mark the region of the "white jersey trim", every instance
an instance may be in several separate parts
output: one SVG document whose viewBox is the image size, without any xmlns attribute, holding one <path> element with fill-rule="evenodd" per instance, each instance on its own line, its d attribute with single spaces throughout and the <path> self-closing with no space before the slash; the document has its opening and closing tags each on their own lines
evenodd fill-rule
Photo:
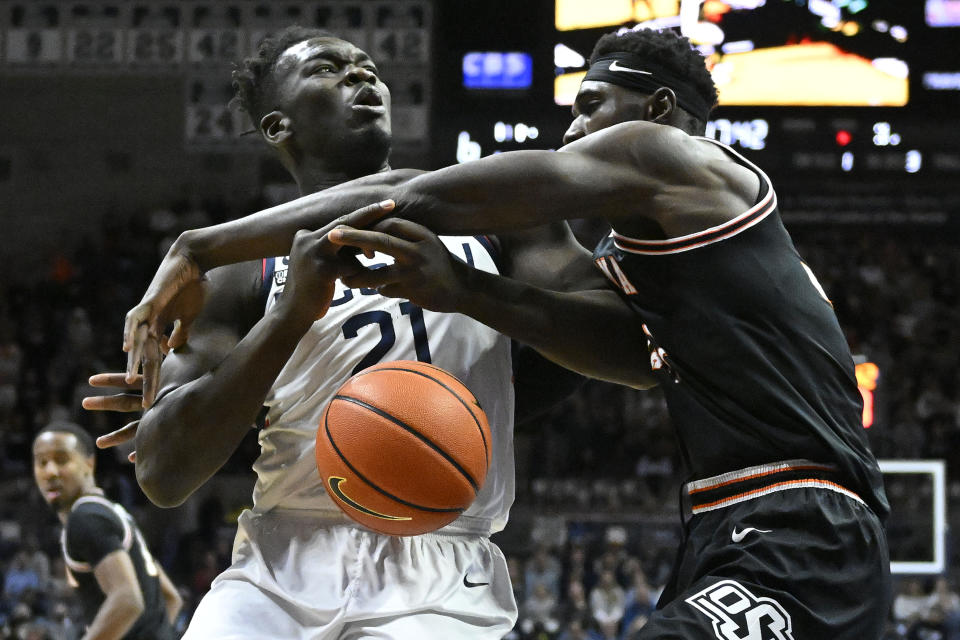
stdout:
<svg viewBox="0 0 960 640">
<path fill-rule="evenodd" d="M 732 148 L 711 138 L 697 136 L 696 138 L 710 142 L 722 148 L 754 171 L 767 186 L 767 191 L 764 197 L 754 206 L 730 220 L 719 225 L 694 233 L 663 240 L 642 240 L 628 237 L 613 230 L 609 233 L 618 249 L 631 253 L 645 255 L 662 255 L 680 253 L 725 240 L 757 224 L 767 217 L 777 206 L 777 198 L 772 183 L 766 173 Z"/>
</svg>

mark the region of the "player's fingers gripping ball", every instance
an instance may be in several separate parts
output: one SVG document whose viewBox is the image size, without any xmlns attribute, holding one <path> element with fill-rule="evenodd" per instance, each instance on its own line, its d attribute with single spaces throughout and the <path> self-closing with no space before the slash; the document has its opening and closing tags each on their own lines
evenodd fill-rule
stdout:
<svg viewBox="0 0 960 640">
<path fill-rule="evenodd" d="M 485 480 L 490 460 L 491 436 L 487 418 L 473 394 L 456 377 L 433 365 L 412 361 L 395 361 L 378 364 L 353 375 L 336 393 L 321 417 L 316 440 L 316 463 L 328 493 L 348 516 L 372 530 L 391 535 L 415 535 L 433 531 L 453 521 L 472 503 Z"/>
</svg>

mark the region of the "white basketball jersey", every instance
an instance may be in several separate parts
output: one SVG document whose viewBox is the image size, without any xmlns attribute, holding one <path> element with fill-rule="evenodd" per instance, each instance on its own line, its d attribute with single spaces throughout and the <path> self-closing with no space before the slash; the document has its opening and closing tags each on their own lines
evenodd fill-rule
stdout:
<svg viewBox="0 0 960 640">
<path fill-rule="evenodd" d="M 354 373 L 376 363 L 394 360 L 420 360 L 441 367 L 459 378 L 476 396 L 487 415 L 492 432 L 493 454 L 484 486 L 470 508 L 447 528 L 485 534 L 503 529 L 514 497 L 513 415 L 514 401 L 510 339 L 462 314 L 437 313 L 422 309 L 405 300 L 386 298 L 371 289 L 347 289 L 339 280 L 329 312 L 306 332 L 266 397 L 267 421 L 259 436 L 261 453 L 253 467 L 258 476 L 254 493 L 254 512 L 262 513 L 275 508 L 319 510 L 327 518 L 341 513 L 326 493 L 314 459 L 315 438 L 321 415 L 337 389 Z M 482 270 L 498 274 L 488 239 L 481 237 L 443 237 L 443 242 L 451 253 Z M 287 258 L 275 258 L 264 262 L 265 291 L 269 285 L 265 309 L 270 310 L 283 290 L 287 273 Z M 367 266 L 392 263 L 392 257 L 377 254 L 372 260 L 358 256 Z"/>
</svg>

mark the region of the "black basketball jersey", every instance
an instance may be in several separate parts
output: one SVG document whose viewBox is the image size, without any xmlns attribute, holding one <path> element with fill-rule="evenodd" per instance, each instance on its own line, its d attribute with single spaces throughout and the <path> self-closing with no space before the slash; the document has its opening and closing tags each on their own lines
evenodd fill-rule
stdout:
<svg viewBox="0 0 960 640">
<path fill-rule="evenodd" d="M 145 604 L 144 612 L 124 638 L 128 640 L 159 640 L 173 637 L 173 631 L 169 623 L 158 577 L 158 568 L 148 550 L 141 534 L 132 517 L 119 505 L 99 496 L 85 496 L 78 499 L 72 507 L 62 534 L 61 543 L 70 582 L 76 587 L 82 603 L 87 625 L 92 621 L 105 599 L 94 574 L 95 566 L 108 554 L 121 549 L 128 553 L 134 566 Z"/>
<path fill-rule="evenodd" d="M 781 220 L 774 191 L 766 174 L 728 147 L 711 140 L 759 176 L 761 185 L 755 206 L 730 221 L 698 233 L 662 241 L 635 240 L 613 232 L 595 248 L 594 261 L 638 311 L 647 340 L 651 366 L 663 389 L 685 461 L 693 478 L 703 478 L 769 462 L 803 459 L 836 464 L 848 489 L 856 492 L 884 519 L 888 509 L 878 465 L 868 446 L 862 423 L 862 398 L 858 389 L 851 354 L 829 300 L 809 268 L 801 260 Z"/>
</svg>

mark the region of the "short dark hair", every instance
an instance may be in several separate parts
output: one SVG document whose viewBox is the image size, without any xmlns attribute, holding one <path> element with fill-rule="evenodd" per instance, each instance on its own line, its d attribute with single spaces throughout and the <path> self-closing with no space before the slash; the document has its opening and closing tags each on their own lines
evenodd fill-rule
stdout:
<svg viewBox="0 0 960 640">
<path fill-rule="evenodd" d="M 41 429 L 34 438 L 34 441 L 43 434 L 48 432 L 67 433 L 71 434 L 75 436 L 80 450 L 87 457 L 95 455 L 96 449 L 94 439 L 88 431 L 79 425 L 69 422 L 54 421 L 48 424 Z"/>
<path fill-rule="evenodd" d="M 634 53 L 654 61 L 680 77 L 688 79 L 691 85 L 712 108 L 717 105 L 718 94 L 711 75 L 707 68 L 702 54 L 693 47 L 689 39 L 672 30 L 639 29 L 605 34 L 596 43 L 590 57 L 590 65 L 594 63 L 598 57 L 612 53 L 623 52 Z"/>
<path fill-rule="evenodd" d="M 318 37 L 338 38 L 335 34 L 321 29 L 292 25 L 264 38 L 258 45 L 257 54 L 242 61 L 232 73 L 232 83 L 235 93 L 230 105 L 235 105 L 247 112 L 255 128 L 259 127 L 259 121 L 274 108 L 274 91 L 276 87 L 272 73 L 281 54 L 295 44 Z"/>
</svg>

